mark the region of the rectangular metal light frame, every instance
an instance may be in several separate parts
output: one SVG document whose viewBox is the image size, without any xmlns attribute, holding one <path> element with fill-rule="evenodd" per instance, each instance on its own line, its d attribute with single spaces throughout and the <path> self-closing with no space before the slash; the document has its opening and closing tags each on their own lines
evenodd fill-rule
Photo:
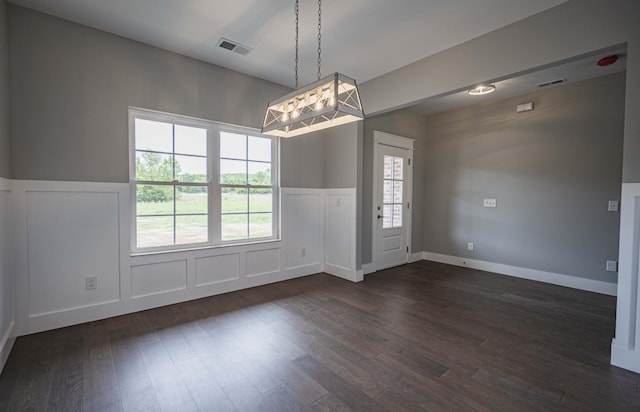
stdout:
<svg viewBox="0 0 640 412">
<path fill-rule="evenodd" d="M 288 138 L 364 119 L 363 109 L 355 80 L 339 73 L 334 73 L 308 85 L 300 88 L 268 104 L 262 129 L 263 134 Z"/>
</svg>

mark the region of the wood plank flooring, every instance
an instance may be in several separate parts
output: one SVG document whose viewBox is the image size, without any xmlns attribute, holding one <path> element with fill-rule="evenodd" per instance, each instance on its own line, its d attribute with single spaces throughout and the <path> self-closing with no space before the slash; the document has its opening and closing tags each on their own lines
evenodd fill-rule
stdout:
<svg viewBox="0 0 640 412">
<path fill-rule="evenodd" d="M 424 261 L 368 275 L 363 283 L 355 284 L 322 274 L 18 338 L 0 379 L 0 411 L 26 411 L 447 411 L 640 411 L 640 376 L 609 365 L 610 346 L 615 324 L 615 298 L 611 297 Z"/>
</svg>

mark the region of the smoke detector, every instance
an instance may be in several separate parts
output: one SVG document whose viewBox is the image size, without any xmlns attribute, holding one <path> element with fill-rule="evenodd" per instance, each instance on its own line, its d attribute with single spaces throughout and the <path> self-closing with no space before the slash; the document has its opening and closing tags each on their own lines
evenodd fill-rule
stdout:
<svg viewBox="0 0 640 412">
<path fill-rule="evenodd" d="M 241 44 L 237 42 L 225 38 L 221 38 L 215 46 L 227 50 L 232 51 L 241 55 L 246 55 L 252 51 L 253 49 L 247 46 Z"/>
</svg>

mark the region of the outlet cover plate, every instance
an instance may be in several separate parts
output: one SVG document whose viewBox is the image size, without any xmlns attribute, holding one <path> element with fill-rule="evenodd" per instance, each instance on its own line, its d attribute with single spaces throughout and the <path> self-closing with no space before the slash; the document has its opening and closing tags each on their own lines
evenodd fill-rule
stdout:
<svg viewBox="0 0 640 412">
<path fill-rule="evenodd" d="M 617 262 L 615 261 L 608 261 L 610 260 L 606 261 L 606 271 L 613 272 L 617 272 Z"/>
<path fill-rule="evenodd" d="M 497 206 L 497 199 L 484 199 L 483 202 L 483 206 L 486 208 L 496 208 Z"/>
<path fill-rule="evenodd" d="M 619 202 L 616 200 L 612 200 L 608 201 L 608 211 L 613 212 L 617 212 L 619 209 Z"/>
</svg>

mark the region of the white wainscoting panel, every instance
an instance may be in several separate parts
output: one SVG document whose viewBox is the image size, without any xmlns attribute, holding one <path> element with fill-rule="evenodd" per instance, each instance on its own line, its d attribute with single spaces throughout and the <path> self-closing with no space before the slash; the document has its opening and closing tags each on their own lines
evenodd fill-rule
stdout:
<svg viewBox="0 0 640 412">
<path fill-rule="evenodd" d="M 15 320 L 14 281 L 14 274 L 13 255 L 14 251 L 13 236 L 13 225 L 11 201 L 11 180 L 0 178 L 0 371 L 1 371 L 8 357 L 13 344 L 15 340 L 14 331 Z"/>
<path fill-rule="evenodd" d="M 30 317 L 116 301 L 120 299 L 119 272 L 119 237 L 118 194 L 113 192 L 37 191 L 27 191 L 26 196 L 28 260 L 29 303 L 29 313 Z M 91 290 L 85 290 L 85 278 L 89 276 L 96 276 L 98 288 Z"/>
<path fill-rule="evenodd" d="M 325 200 L 325 272 L 352 281 L 363 281 L 362 273 L 356 271 L 356 203 L 355 199 L 356 189 L 326 189 Z"/>
<path fill-rule="evenodd" d="M 620 246 L 618 272 L 616 324 L 615 338 L 612 342 L 611 363 L 615 365 L 640 374 L 640 183 L 622 183 L 621 215 Z"/>
<path fill-rule="evenodd" d="M 195 258 L 195 268 L 196 286 L 201 286 L 210 285 L 218 283 L 228 282 L 240 279 L 240 253 L 234 253 L 230 254 L 224 254 L 215 256 Z"/>
<path fill-rule="evenodd" d="M 136 266 L 131 266 L 131 285 L 132 297 L 135 298 L 181 290 L 187 287 L 187 260 L 178 260 L 168 262 L 154 263 Z"/>
<path fill-rule="evenodd" d="M 320 189 L 294 189 L 288 188 L 282 190 L 283 219 L 282 223 L 283 237 L 285 243 L 284 264 L 287 271 L 302 273 L 311 270 L 311 273 L 322 271 L 322 260 L 324 252 L 324 216 L 323 212 L 324 190 Z"/>
<path fill-rule="evenodd" d="M 273 248 L 269 249 L 246 251 L 246 276 L 249 277 L 263 276 L 280 272 L 280 248 Z"/>
<path fill-rule="evenodd" d="M 311 189 L 283 188 L 281 192 L 281 240 L 159 253 L 132 254 L 130 245 L 132 211 L 130 202 L 132 185 L 124 183 L 35 181 L 12 181 L 9 202 L 13 211 L 8 220 L 14 228 L 15 313 L 14 335 L 22 335 L 157 307 L 321 272 L 325 266 L 325 233 L 330 233 L 333 239 L 329 267 L 330 273 L 355 280 L 355 191 L 351 189 Z M 98 287 L 94 290 L 85 290 L 85 276 L 98 276 Z M 339 198 L 340 206 L 326 214 L 325 208 L 325 193 L 329 193 L 334 207 Z"/>
</svg>

